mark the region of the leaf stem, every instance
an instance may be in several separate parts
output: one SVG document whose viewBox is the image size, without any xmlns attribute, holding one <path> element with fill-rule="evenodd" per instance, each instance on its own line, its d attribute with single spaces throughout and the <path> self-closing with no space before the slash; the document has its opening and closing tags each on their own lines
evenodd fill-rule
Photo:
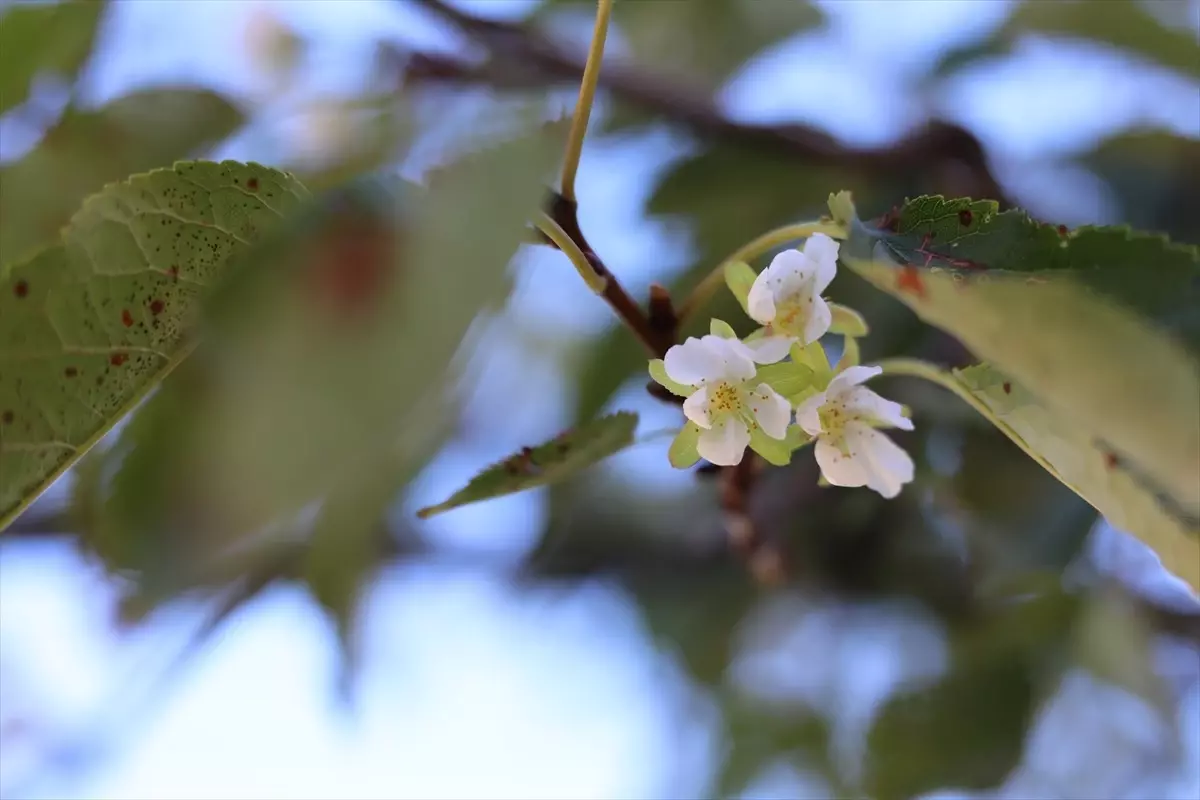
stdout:
<svg viewBox="0 0 1200 800">
<path fill-rule="evenodd" d="M 599 0 L 593 34 L 582 76 L 579 95 L 575 109 L 565 153 L 561 183 L 561 194 L 569 201 L 575 201 L 575 183 L 584 140 L 598 82 L 612 4 L 612 0 Z"/>
<path fill-rule="evenodd" d="M 1002 420 L 981 400 L 976 396 L 951 373 L 925 361 L 907 358 L 882 359 L 874 365 L 884 369 L 884 375 L 917 377 L 936 384 L 954 393 L 1005 434 L 1031 458 L 1066 486 L 1074 489 L 1044 457 L 1026 443 L 1018 433 Z"/>
<path fill-rule="evenodd" d="M 543 212 L 536 217 L 534 224 L 560 250 L 566 255 L 588 287 L 599 296 L 604 294 L 608 284 L 607 278 L 595 270 L 582 250 L 558 223 L 547 214 Z"/>
<path fill-rule="evenodd" d="M 764 233 L 742 246 L 717 265 L 692 291 L 679 308 L 678 316 L 681 324 L 703 308 L 723 283 L 725 266 L 731 262 L 749 261 L 780 245 L 809 237 L 817 233 L 823 233 L 837 239 L 844 239 L 847 235 L 844 227 L 828 220 L 789 224 Z"/>
</svg>

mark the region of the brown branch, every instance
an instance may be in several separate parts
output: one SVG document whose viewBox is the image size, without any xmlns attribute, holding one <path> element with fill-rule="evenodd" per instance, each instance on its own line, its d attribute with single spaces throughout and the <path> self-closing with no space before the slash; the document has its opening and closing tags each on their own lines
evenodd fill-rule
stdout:
<svg viewBox="0 0 1200 800">
<path fill-rule="evenodd" d="M 607 267 L 588 242 L 579 225 L 577 203 L 556 192 L 551 192 L 546 211 L 584 255 L 593 270 L 605 279 L 605 287 L 602 296 L 628 328 L 634 333 L 654 358 L 662 358 L 675 342 L 677 324 L 673 317 L 667 321 L 662 318 L 662 298 L 656 303 L 652 296 L 651 311 L 648 315 L 629 294 L 618 279 Z"/>
<path fill-rule="evenodd" d="M 724 115 L 706 93 L 668 81 L 607 58 L 598 86 L 628 104 L 686 126 L 698 135 L 806 162 L 863 171 L 882 176 L 905 175 L 918 171 L 954 176 L 955 193 L 999 200 L 1002 206 L 1010 205 L 992 172 L 982 145 L 970 131 L 958 125 L 934 120 L 920 130 L 888 147 L 873 149 L 845 147 L 825 132 L 803 125 L 761 125 L 737 123 Z M 482 20 L 446 5 L 442 0 L 414 0 L 418 5 L 448 21 L 488 49 L 492 59 L 479 66 L 442 55 L 416 54 L 411 58 L 406 75 L 410 80 L 481 83 L 503 88 L 542 88 L 548 83 L 576 83 L 583 74 L 584 61 L 580 56 L 567 52 L 531 26 Z"/>
</svg>

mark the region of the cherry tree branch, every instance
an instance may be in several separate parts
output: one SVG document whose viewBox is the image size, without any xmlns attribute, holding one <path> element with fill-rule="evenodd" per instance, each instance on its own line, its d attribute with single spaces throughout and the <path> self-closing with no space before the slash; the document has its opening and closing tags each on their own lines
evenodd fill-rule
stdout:
<svg viewBox="0 0 1200 800">
<path fill-rule="evenodd" d="M 933 121 L 903 139 L 883 148 L 845 147 L 827 133 L 804 125 L 762 125 L 739 123 L 723 114 L 707 93 L 643 72 L 631 65 L 607 59 L 597 85 L 619 100 L 675 123 L 682 124 L 700 136 L 739 145 L 798 161 L 860 171 L 878 176 L 907 175 L 917 171 L 941 175 L 955 194 L 998 200 L 1002 206 L 1011 205 L 991 169 L 983 146 L 968 129 L 943 121 Z M 583 77 L 586 61 L 577 54 L 567 51 L 532 26 L 481 19 L 454 8 L 439 0 L 411 0 L 419 6 L 453 25 L 487 49 L 491 59 L 479 65 L 441 54 L 417 53 L 409 59 L 407 79 L 429 82 L 476 83 L 511 89 L 543 87 L 551 83 L 577 84 Z"/>
</svg>

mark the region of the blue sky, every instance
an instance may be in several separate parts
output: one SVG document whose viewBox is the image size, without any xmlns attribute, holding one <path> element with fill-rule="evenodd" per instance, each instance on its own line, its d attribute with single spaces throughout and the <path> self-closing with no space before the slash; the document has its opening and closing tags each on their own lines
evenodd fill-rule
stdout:
<svg viewBox="0 0 1200 800">
<path fill-rule="evenodd" d="M 92 798 L 403 797 L 633 798 L 686 793 L 699 791 L 717 746 L 715 725 L 694 722 L 698 697 L 682 688 L 674 660 L 648 646 L 642 623 L 623 594 L 599 584 L 556 595 L 520 593 L 473 573 L 411 567 L 385 574 L 369 600 L 366 660 L 355 718 L 334 700 L 336 642 L 331 627 L 299 589 L 277 588 L 243 611 L 182 674 L 179 683 L 147 712 L 113 727 L 113 758 L 79 784 L 40 786 L 41 796 Z M 824 2 L 832 27 L 765 52 L 731 81 L 721 98 L 731 116 L 756 121 L 800 120 L 823 126 L 849 143 L 868 145 L 888 140 L 914 121 L 906 83 L 950 37 L 982 36 L 1004 16 L 1004 1 L 911 2 Z M 992 149 L 1019 196 L 1053 180 L 1093 188 L 1086 175 L 1046 167 L 1046 159 L 1077 150 L 1131 124 L 1156 124 L 1199 136 L 1200 96 L 1194 84 L 1091 48 L 1035 41 L 1005 66 L 982 68 L 922 101 L 972 126 Z M 164 643 L 179 647 L 197 618 L 187 609 L 172 612 L 144 634 L 118 639 L 110 634 L 112 589 L 97 572 L 62 547 L 24 544 L 0 552 L 0 660 L 29 686 L 16 694 L 69 731 L 94 732 L 116 689 L 130 690 L 130 674 L 162 660 Z M 571 344 L 609 325 L 607 312 L 549 250 L 524 256 L 510 314 L 496 322 L 486 379 L 492 392 L 506 380 L 528 401 L 509 427 L 488 430 L 486 394 L 471 394 L 466 411 L 468 437 L 447 449 L 420 479 L 409 505 L 422 505 L 457 487 L 478 466 L 561 428 L 569 400 L 561 369 L 570 347 L 548 347 L 551 335 Z M 130 0 L 119 5 L 108 36 L 109 53 L 93 75 L 89 95 L 97 102 L 148 82 L 195 81 L 254 98 L 257 80 L 237 38 L 254 4 L 220 0 Z M 679 153 L 680 142 L 664 134 L 649 142 L 600 142 L 586 152 L 580 178 L 584 225 L 634 292 L 687 262 L 688 238 L 635 215 L 649 175 Z M 941 667 L 938 632 L 915 613 L 876 623 L 883 611 L 873 608 L 814 615 L 800 642 L 833 642 L 846 653 L 826 665 L 861 664 L 854 675 L 806 674 L 815 698 L 839 697 L 848 749 L 865 717 L 854 704 L 886 692 L 901 676 L 934 676 Z M 366 68 L 363 42 L 383 32 L 438 45 L 448 33 L 386 0 L 275 0 L 261 5 L 319 41 L 299 92 L 334 91 L 354 87 Z M 529 546 L 544 517 L 543 495 L 532 491 L 430 520 L 428 535 L 464 547 L 517 554 Z M 666 469 L 661 440 L 621 456 L 614 466 L 650 491 L 688 498 L 690 479 Z M 621 399 L 646 414 L 648 430 L 673 423 L 672 415 L 632 387 Z M 477 0 L 459 5 L 504 17 L 528 5 L 517 0 Z M 1105 219 L 1116 212 L 1101 196 L 1085 207 L 1064 203 L 1063 214 Z M 265 140 L 239 139 L 222 155 L 261 158 Z M 6 770 L 37 762 L 37 746 L 5 752 Z M 798 791 L 797 776 L 783 771 L 757 791 Z M 770 665 L 739 666 L 745 675 Z M 1187 734 L 1199 749 L 1200 729 Z M 1200 709 L 1200 688 L 1188 702 Z"/>
</svg>

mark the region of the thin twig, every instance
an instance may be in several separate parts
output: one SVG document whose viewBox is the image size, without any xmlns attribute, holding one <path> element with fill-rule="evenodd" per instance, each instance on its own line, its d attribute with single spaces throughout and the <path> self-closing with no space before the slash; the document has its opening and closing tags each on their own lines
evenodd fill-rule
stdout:
<svg viewBox="0 0 1200 800">
<path fill-rule="evenodd" d="M 579 94 L 568 139 L 561 180 L 561 194 L 568 200 L 575 201 L 575 182 L 601 67 L 606 36 L 613 0 L 599 0 L 593 35 L 581 79 Z"/>
</svg>

